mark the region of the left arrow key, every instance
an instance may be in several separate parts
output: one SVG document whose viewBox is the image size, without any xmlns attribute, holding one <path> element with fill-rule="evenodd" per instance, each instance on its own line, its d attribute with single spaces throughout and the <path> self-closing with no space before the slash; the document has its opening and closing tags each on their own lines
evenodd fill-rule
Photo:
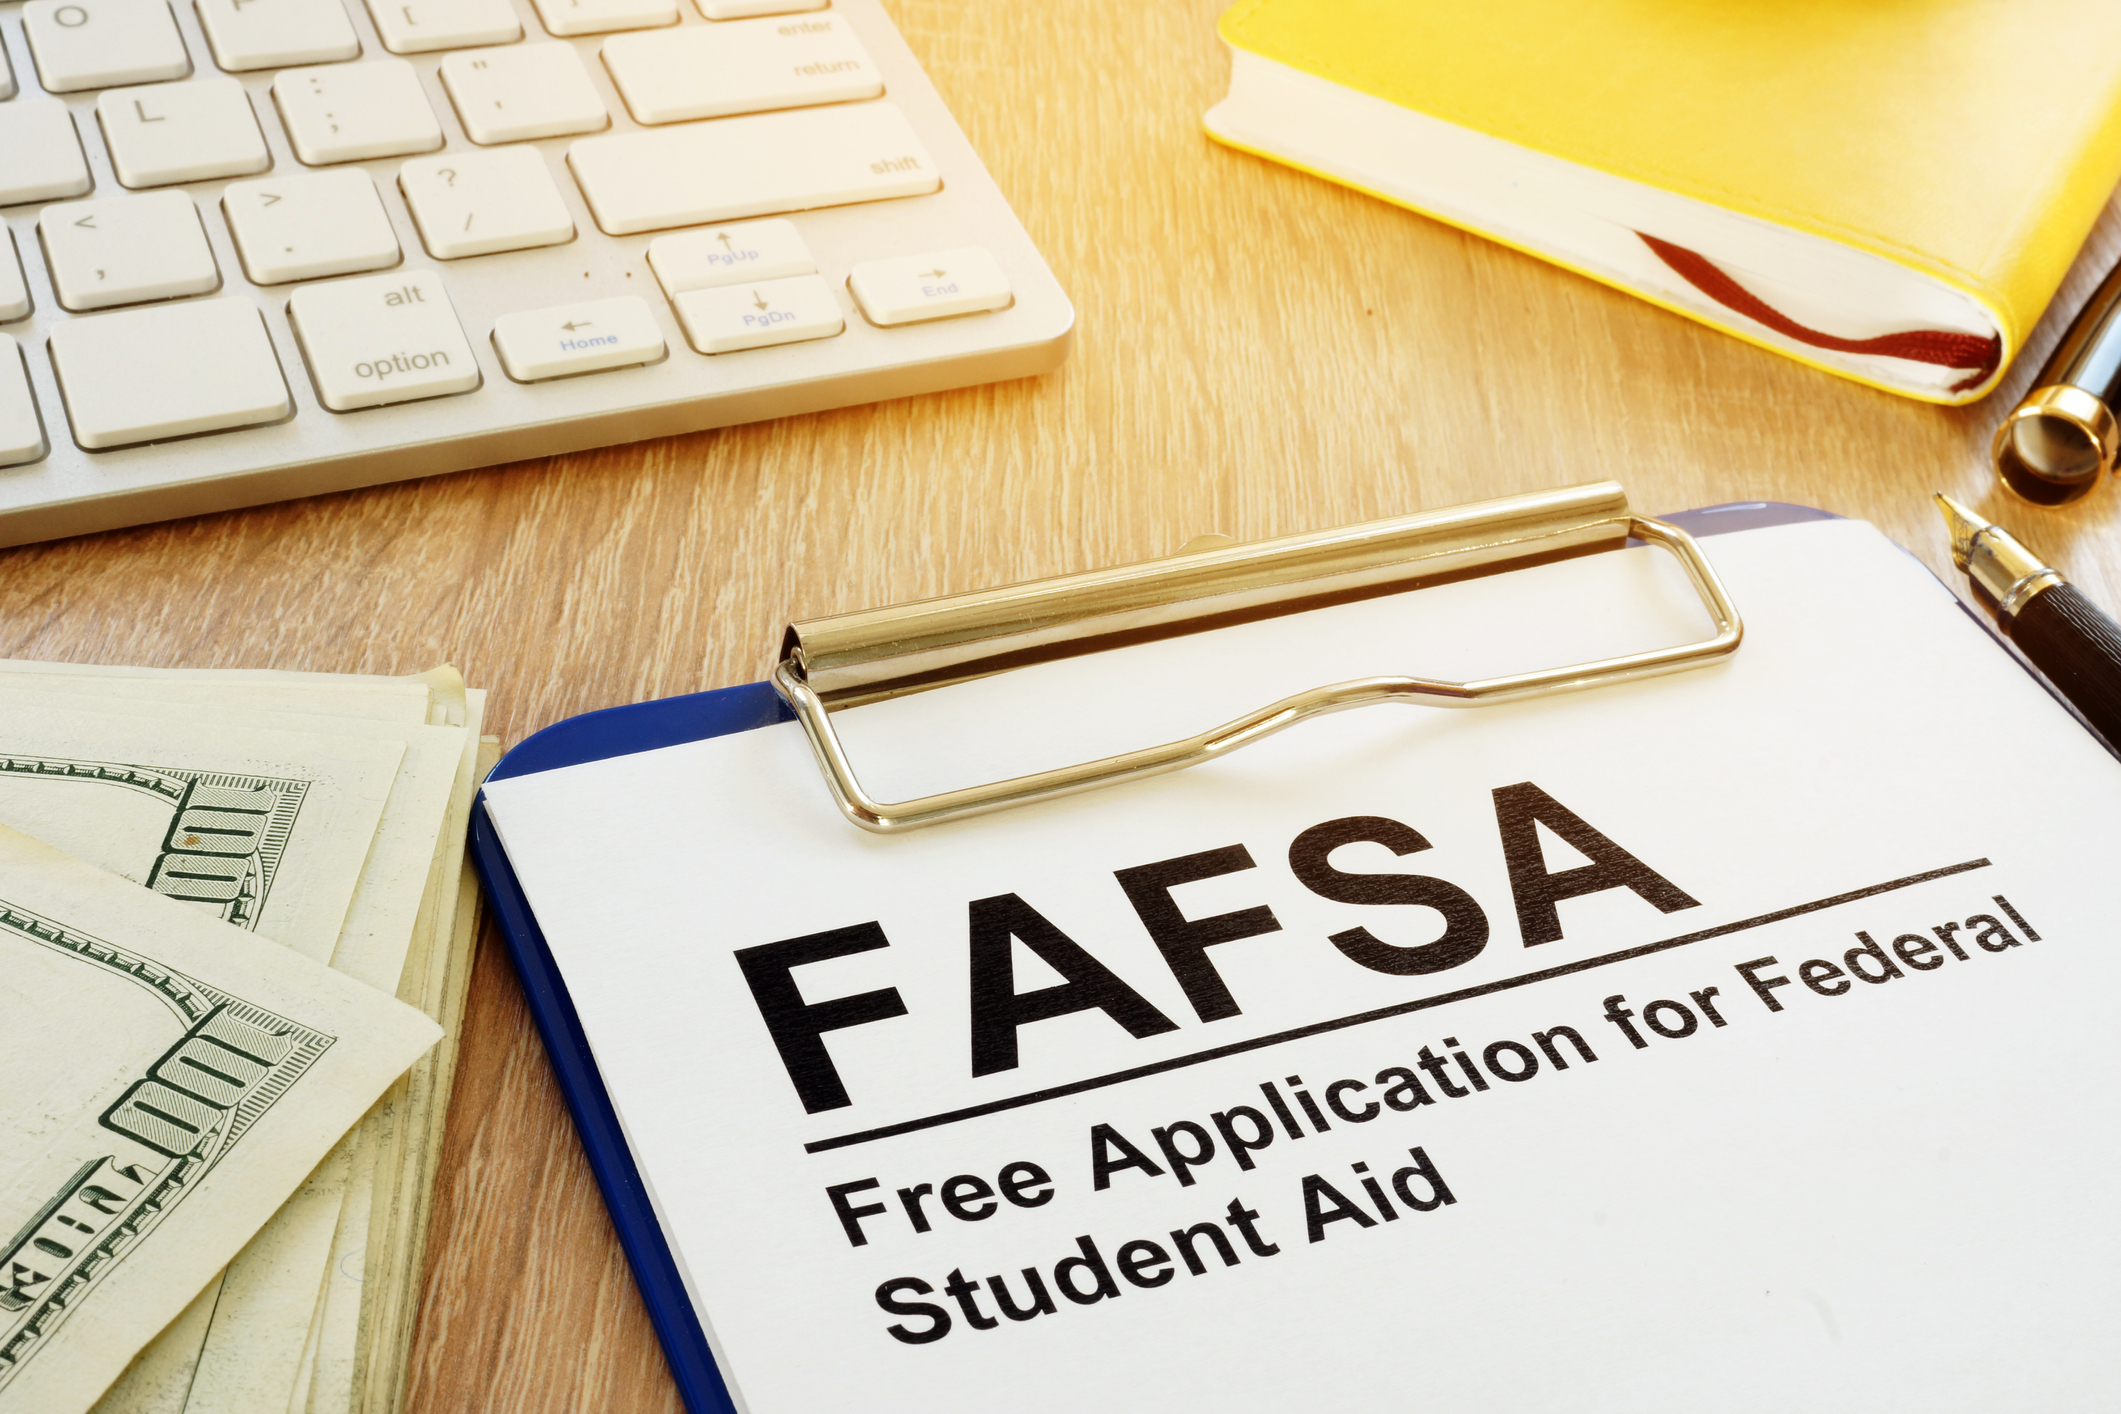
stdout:
<svg viewBox="0 0 2121 1414">
<path fill-rule="evenodd" d="M 503 315 L 495 321 L 492 340 L 508 375 L 519 383 L 644 364 L 664 358 L 666 342 L 646 302 L 635 295 L 612 298 Z"/>
</svg>

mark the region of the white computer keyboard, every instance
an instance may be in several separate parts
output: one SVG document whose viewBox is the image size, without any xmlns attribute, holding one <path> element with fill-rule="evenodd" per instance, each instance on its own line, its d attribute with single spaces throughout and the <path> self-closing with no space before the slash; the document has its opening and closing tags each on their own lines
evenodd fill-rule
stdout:
<svg viewBox="0 0 2121 1414">
<path fill-rule="evenodd" d="M 1044 372 L 1066 356 L 1073 308 L 876 0 L 157 0 L 29 0 L 0 6 L 0 209 L 13 248 L 0 251 L 0 545 Z"/>
</svg>

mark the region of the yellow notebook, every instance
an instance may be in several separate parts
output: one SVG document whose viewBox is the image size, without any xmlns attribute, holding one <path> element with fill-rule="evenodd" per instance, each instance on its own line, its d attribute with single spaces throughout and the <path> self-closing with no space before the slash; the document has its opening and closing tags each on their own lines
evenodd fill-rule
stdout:
<svg viewBox="0 0 2121 1414">
<path fill-rule="evenodd" d="M 2121 174 L 2121 0 L 1266 0 L 1245 0 L 1224 14 L 1220 32 L 1234 52 L 1230 95 L 1206 116 L 1213 137 L 1499 240 L 1806 363 L 1893 392 L 1940 403 L 1967 403 L 1993 388 L 2046 306 Z"/>
</svg>

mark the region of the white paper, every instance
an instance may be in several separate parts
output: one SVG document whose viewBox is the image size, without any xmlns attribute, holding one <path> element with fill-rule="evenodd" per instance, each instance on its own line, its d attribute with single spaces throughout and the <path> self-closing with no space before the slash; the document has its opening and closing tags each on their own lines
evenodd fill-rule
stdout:
<svg viewBox="0 0 2121 1414">
<path fill-rule="evenodd" d="M 1705 539 L 1746 621 L 1746 643 L 1726 666 L 1562 698 L 1468 711 L 1374 707 L 1310 723 L 1218 763 L 1159 779 L 892 838 L 864 834 L 838 817 L 793 724 L 491 784 L 485 790 L 740 1405 L 752 1414 L 810 1411 L 1363 1410 L 2109 1409 L 2120 1386 L 2116 1104 L 2121 1094 L 2114 872 L 2121 769 L 1917 564 L 1862 523 L 1829 521 Z M 1476 675 L 1696 636 L 1700 613 L 1652 549 L 1598 556 L 996 678 L 843 715 L 855 762 L 886 798 L 1192 732 L 1296 687 L 1371 673 Z M 1136 1039 L 1105 1009 L 1022 1023 L 1015 1067 L 973 1075 L 970 904 L 1015 894 L 1172 1026 Z M 1445 880 L 1476 902 L 1489 938 L 1469 961 L 1421 976 L 1371 971 L 1329 939 L 1359 926 L 1394 948 L 1429 943 L 1444 925 L 1432 908 L 1329 901 L 1297 880 L 1291 843 L 1327 821 L 1396 820 L 1430 847 L 1351 843 L 1329 856 L 1339 871 Z M 906 1013 L 823 1033 L 846 1105 L 805 1113 L 736 951 L 874 923 L 890 944 L 793 969 L 806 1006 L 892 988 Z M 1204 948 L 1237 1013 L 1204 1022 L 1114 872 L 1239 845 L 1255 865 L 1174 888 L 1185 920 L 1269 907 L 1280 929 Z M 1495 793 L 1529 783 L 1663 881 L 1560 900 L 1560 939 L 1527 945 L 1519 906 L 1545 876 L 1587 864 L 1540 805 L 1539 855 L 1512 885 Z M 1050 1175 L 1051 1199 L 959 1221 L 927 1192 L 917 1232 L 898 1193 L 1023 1161 Z M 1226 1142 L 1181 1185 L 1155 1131 L 1184 1151 L 1240 1105 L 1271 1116 L 1268 1084 L 1301 1128 L 1234 1163 Z M 1808 959 L 1842 965 L 1862 933 L 1913 961 L 1828 997 L 1796 980 Z M 980 1330 L 943 1286 L 958 1271 L 990 1323 L 994 1274 L 1024 1306 L 1031 1267 L 1056 1310 Z M 1080 1303 L 1052 1288 L 1089 1236 L 1119 1295 Z M 1157 1162 L 1093 1178 L 1093 1130 L 1103 1124 Z M 1021 940 L 1009 945 L 1017 997 L 1064 980 Z M 1396 1066 L 1421 1080 L 1431 1103 L 1369 1114 Z M 827 1188 L 875 1180 L 844 1201 L 882 1204 L 851 1244 Z M 940 1320 L 880 1308 L 880 1286 L 950 1316 L 948 1333 L 914 1344 Z M 1171 1233 L 1217 1224 L 1235 1265 L 1199 1235 L 1191 1273 Z M 1346 1113 L 1321 1133 L 1301 1112 L 1330 1089 Z M 1148 1264 L 1129 1282 L 1120 1250 L 1153 1241 L 1170 1260 Z M 804 1146 L 925 1121 L 906 1132 L 806 1153 Z M 1475 1091 L 1459 1067 L 1503 1042 Z"/>
</svg>

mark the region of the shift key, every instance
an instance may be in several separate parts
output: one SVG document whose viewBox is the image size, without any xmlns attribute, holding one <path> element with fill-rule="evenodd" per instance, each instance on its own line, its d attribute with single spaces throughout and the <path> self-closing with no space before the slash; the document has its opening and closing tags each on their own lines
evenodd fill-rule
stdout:
<svg viewBox="0 0 2121 1414">
<path fill-rule="evenodd" d="M 930 193 L 941 186 L 938 170 L 900 109 L 886 101 L 710 120 L 672 128 L 579 139 L 569 148 L 568 163 L 601 230 L 617 235 Z"/>
<path fill-rule="evenodd" d="M 479 368 L 439 277 L 433 271 L 395 271 L 388 275 L 302 286 L 290 296 L 288 311 L 322 404 L 333 411 L 348 411 L 385 404 L 470 392 L 482 384 Z"/>
</svg>

